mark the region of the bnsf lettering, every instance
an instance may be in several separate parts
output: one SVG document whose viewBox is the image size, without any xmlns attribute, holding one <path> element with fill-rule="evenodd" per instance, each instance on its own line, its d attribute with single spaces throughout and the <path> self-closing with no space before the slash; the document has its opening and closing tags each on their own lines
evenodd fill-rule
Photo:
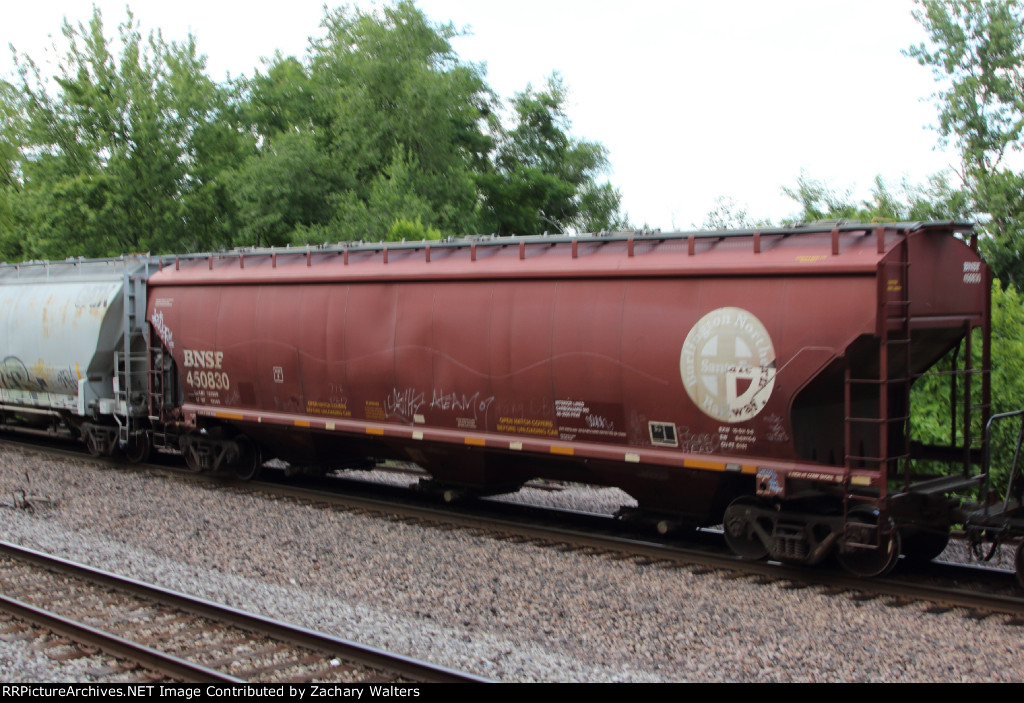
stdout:
<svg viewBox="0 0 1024 703">
<path fill-rule="evenodd" d="M 205 350 L 194 350 L 184 349 L 184 367 L 189 368 L 212 369 L 221 369 L 224 353 L 219 351 Z"/>
</svg>

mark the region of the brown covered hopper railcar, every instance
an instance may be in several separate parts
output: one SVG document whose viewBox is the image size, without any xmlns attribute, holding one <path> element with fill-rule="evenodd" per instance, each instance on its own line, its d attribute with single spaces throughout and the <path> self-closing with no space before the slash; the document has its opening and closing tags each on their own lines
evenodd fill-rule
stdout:
<svg viewBox="0 0 1024 703">
<path fill-rule="evenodd" d="M 176 436 L 194 467 L 255 473 L 262 457 L 327 468 L 353 466 L 369 457 L 414 461 L 431 473 L 435 487 L 482 495 L 510 491 L 536 477 L 619 486 L 637 499 L 641 514 L 668 523 L 725 524 L 728 542 L 740 555 L 814 562 L 836 549 L 847 567 L 862 574 L 884 573 L 903 551 L 929 557 L 942 549 L 958 505 L 951 493 L 978 485 L 979 437 L 960 438 L 960 447 L 916 447 L 908 438 L 910 385 L 942 356 L 959 345 L 969 366 L 974 327 L 988 368 L 989 272 L 972 246 L 970 225 L 955 223 L 827 225 L 765 231 L 486 239 L 249 252 L 178 258 L 150 277 L 147 316 L 154 332 L 154 419 Z M 970 433 L 988 417 L 988 375 L 965 367 L 955 395 L 961 405 L 951 419 Z M 923 479 L 910 474 L 912 453 L 959 462 L 953 477 Z"/>
</svg>

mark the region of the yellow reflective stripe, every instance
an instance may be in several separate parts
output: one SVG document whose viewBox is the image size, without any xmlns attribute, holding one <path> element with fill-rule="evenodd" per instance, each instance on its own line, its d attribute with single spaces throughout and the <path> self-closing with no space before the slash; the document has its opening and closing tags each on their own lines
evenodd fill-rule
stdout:
<svg viewBox="0 0 1024 703">
<path fill-rule="evenodd" d="M 226 419 L 237 420 L 244 420 L 243 414 L 239 413 L 226 412 L 222 411 L 218 411 L 214 413 L 215 417 Z"/>
<path fill-rule="evenodd" d="M 715 462 L 703 460 L 694 460 L 688 459 L 684 461 L 684 467 L 717 471 L 725 471 L 725 464 L 721 462 Z"/>
<path fill-rule="evenodd" d="M 744 473 L 742 474 L 757 474 L 757 467 L 754 465 L 743 465 L 703 460 L 687 459 L 683 461 L 685 468 L 697 469 L 726 472 L 725 471 Z"/>
</svg>

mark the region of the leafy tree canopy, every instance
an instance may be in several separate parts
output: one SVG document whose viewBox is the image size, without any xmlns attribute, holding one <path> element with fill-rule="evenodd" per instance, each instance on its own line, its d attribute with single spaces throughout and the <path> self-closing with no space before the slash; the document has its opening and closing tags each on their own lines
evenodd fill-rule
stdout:
<svg viewBox="0 0 1024 703">
<path fill-rule="evenodd" d="M 246 97 L 237 111 L 261 144 L 257 152 L 227 177 L 241 221 L 234 243 L 274 245 L 289 242 L 385 238 L 396 220 L 417 221 L 452 232 L 474 231 L 478 197 L 473 176 L 485 161 L 492 145 L 485 128 L 496 101 L 477 66 L 460 62 L 449 42 L 457 34 L 450 25 L 434 25 L 410 2 L 400 2 L 374 13 L 346 7 L 326 12 L 322 25 L 325 36 L 313 42 L 304 60 L 276 55 L 265 70 L 243 84 Z"/>
<path fill-rule="evenodd" d="M 877 176 L 866 200 L 856 201 L 850 189 L 840 190 L 802 171 L 795 185 L 783 187 L 781 191 L 799 206 L 798 211 L 781 221 L 781 226 L 820 221 L 842 220 L 868 222 L 925 221 L 931 220 L 970 219 L 971 208 L 968 196 L 963 190 L 953 187 L 945 176 L 939 175 L 931 177 L 926 186 L 916 185 L 904 180 L 894 185 Z M 743 229 L 778 226 L 769 219 L 753 217 L 730 197 L 722 197 L 717 200 L 715 209 L 708 213 L 702 226 L 706 229 Z"/>
<path fill-rule="evenodd" d="M 753 229 L 759 227 L 769 227 L 773 226 L 770 219 L 756 219 L 749 215 L 747 208 L 738 205 L 734 199 L 728 196 L 723 196 L 716 199 L 716 207 L 707 214 L 701 226 L 704 230 L 720 230 Z"/>
<path fill-rule="evenodd" d="M 481 178 L 481 188 L 485 201 L 485 227 L 499 234 L 538 234 L 546 231 L 563 232 L 591 232 L 629 227 L 625 217 L 620 214 L 621 195 L 608 184 L 599 184 L 596 179 L 609 168 L 607 151 L 602 145 L 573 138 L 570 134 L 571 124 L 564 110 L 568 91 L 556 72 L 548 78 L 545 90 L 536 91 L 530 86 L 512 100 L 515 122 L 510 130 L 499 130 L 497 151 L 493 169 Z"/>
<path fill-rule="evenodd" d="M 222 119 L 230 96 L 205 76 L 205 59 L 197 53 L 194 40 L 167 43 L 157 32 L 144 39 L 130 11 L 115 41 L 105 35 L 101 13 L 96 8 L 88 25 L 65 23 L 62 30 L 69 46 L 51 86 L 28 56 L 15 57 L 20 81 L 5 89 L 5 112 L 13 112 L 20 131 L 17 141 L 5 134 L 0 152 L 15 180 L 11 227 L 4 230 L 4 240 L 19 239 L 25 255 L 60 259 L 69 253 L 97 256 L 134 251 L 162 251 L 207 248 L 225 239 L 232 219 L 228 198 L 217 178 L 220 170 L 251 150 L 251 140 Z M 14 169 L 10 168 L 12 145 L 18 149 Z"/>
<path fill-rule="evenodd" d="M 516 122 L 506 131 L 499 120 L 500 102 L 485 81 L 482 67 L 461 61 L 450 44 L 457 33 L 450 24 L 434 24 L 409 0 L 367 11 L 348 7 L 325 11 L 322 35 L 301 58 L 277 55 L 255 76 L 220 85 L 208 79 L 193 36 L 181 43 L 165 41 L 158 31 L 144 37 L 130 11 L 114 37 L 107 36 L 99 9 L 86 24 L 63 24 L 68 51 L 58 59 L 57 74 L 47 79 L 29 56 L 16 56 L 17 76 L 0 87 L 0 254 L 6 258 L 116 255 L 128 251 L 190 251 L 236 245 L 277 245 L 306 242 L 501 231 L 505 233 L 605 229 L 620 223 L 618 190 L 595 179 L 607 169 L 607 153 L 600 144 L 573 139 L 564 109 L 566 88 L 554 77 L 545 91 L 528 90 L 511 101 Z"/>
<path fill-rule="evenodd" d="M 783 187 L 783 192 L 800 205 L 800 212 L 785 220 L 785 224 L 826 220 L 845 220 L 867 222 L 923 221 L 931 220 L 967 219 L 971 213 L 965 192 L 953 187 L 945 176 L 933 176 L 925 186 L 912 184 L 904 180 L 894 187 L 878 175 L 870 192 L 870 199 L 858 202 L 854 200 L 850 190 L 839 192 L 825 183 L 802 172 L 795 187 Z"/>
<path fill-rule="evenodd" d="M 987 258 L 1000 278 L 1024 289 L 1024 174 L 1019 170 L 1020 158 L 1011 158 L 1022 149 L 1021 140 L 1024 120 L 1024 8 L 1017 0 L 918 0 L 919 7 L 913 14 L 928 34 L 928 42 L 910 47 L 905 53 L 932 71 L 940 88 L 934 95 L 939 111 L 938 131 L 942 140 L 957 147 L 962 159 L 961 176 L 972 208 L 989 237 L 982 240 Z"/>
</svg>

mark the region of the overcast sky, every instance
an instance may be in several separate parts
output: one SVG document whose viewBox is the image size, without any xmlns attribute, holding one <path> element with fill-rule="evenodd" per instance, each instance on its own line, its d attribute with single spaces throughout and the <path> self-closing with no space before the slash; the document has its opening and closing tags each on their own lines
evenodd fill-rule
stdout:
<svg viewBox="0 0 1024 703">
<path fill-rule="evenodd" d="M 916 184 L 955 165 L 955 155 L 937 150 L 936 111 L 930 97 L 936 87 L 929 70 L 900 54 L 902 49 L 925 38 L 911 14 L 912 0 L 518 0 L 514 3 L 473 0 L 418 0 L 417 5 L 436 23 L 450 22 L 470 32 L 453 43 L 462 60 L 486 64 L 487 81 L 505 99 L 529 85 L 540 86 L 553 70 L 561 73 L 570 91 L 568 110 L 576 136 L 605 144 L 613 167 L 607 178 L 623 192 L 623 205 L 633 222 L 667 230 L 699 227 L 719 196 L 729 196 L 754 217 L 779 219 L 797 210 L 780 188 L 794 185 L 802 169 L 811 176 L 865 198 L 876 174 L 893 183 L 905 178 Z M 259 3 L 222 0 L 137 0 L 129 3 L 144 32 L 160 28 L 168 41 L 194 34 L 213 79 L 252 74 L 275 50 L 302 57 L 323 16 L 323 0 Z M 93 3 L 83 0 L 36 0 L 5 3 L 0 40 L 41 61 L 55 38 L 60 46 L 62 19 L 87 22 Z M 124 0 L 98 0 L 110 37 L 125 14 Z M 9 76 L 13 66 L 9 51 L 0 52 L 0 75 Z"/>
</svg>

